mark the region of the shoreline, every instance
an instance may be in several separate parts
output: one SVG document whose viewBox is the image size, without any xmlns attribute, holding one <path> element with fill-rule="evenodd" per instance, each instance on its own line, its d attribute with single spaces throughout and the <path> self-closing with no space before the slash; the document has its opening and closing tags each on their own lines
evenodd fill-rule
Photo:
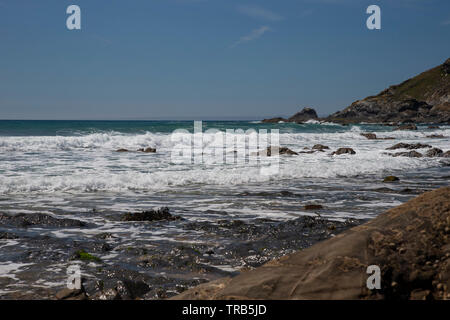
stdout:
<svg viewBox="0 0 450 320">
<path fill-rule="evenodd" d="M 267 263 L 263 266 L 231 278 L 223 278 L 191 289 L 173 298 L 177 300 L 224 300 L 235 299 L 242 300 L 263 299 L 267 300 L 304 299 L 350 300 L 357 299 L 422 300 L 437 299 L 450 299 L 450 233 L 450 187 L 444 187 L 425 193 L 395 208 L 389 210 L 368 222 L 344 232 L 334 238 L 323 241 L 309 248 Z M 381 288 L 368 290 L 366 281 L 368 277 L 366 268 L 370 265 L 380 266 L 381 272 Z"/>
<path fill-rule="evenodd" d="M 164 163 L 168 156 L 169 145 L 152 153 L 134 152 L 116 152 L 110 141 L 132 150 L 151 144 L 147 139 L 157 137 L 160 144 L 168 138 L 156 135 L 140 136 L 138 142 L 127 135 L 106 136 L 94 141 L 84 136 L 40 141 L 40 147 L 23 138 L 10 139 L 14 148 L 16 140 L 24 146 L 33 146 L 42 159 L 48 159 L 49 151 L 56 147 L 55 163 L 63 173 L 83 165 L 87 170 L 82 178 L 68 174 L 69 182 L 75 182 L 72 186 L 62 183 L 61 177 L 54 177 L 54 169 L 38 173 L 39 181 L 29 180 L 39 192 L 24 193 L 15 183 L 13 189 L 1 197 L 0 224 L 0 245 L 2 249 L 0 264 L 0 299 L 35 299 L 76 298 L 69 293 L 55 294 L 66 285 L 68 267 L 74 264 L 81 265 L 85 291 L 77 298 L 102 299 L 166 299 L 205 282 L 236 275 L 239 270 L 252 270 L 271 260 L 310 246 L 374 217 L 387 207 L 393 207 L 423 191 L 447 185 L 446 178 L 449 173 L 447 155 L 448 127 L 433 130 L 441 139 L 426 137 L 430 130 L 383 132 L 363 130 L 347 130 L 337 133 L 327 127 L 325 133 L 320 130 L 310 133 L 297 132 L 290 134 L 287 146 L 298 154 L 281 155 L 282 173 L 273 180 L 259 180 L 246 169 L 237 175 L 231 171 L 220 175 L 211 168 L 206 177 L 196 175 L 198 168 L 186 168 L 181 176 L 173 169 L 158 171 L 124 170 L 128 168 L 149 170 L 155 164 Z M 163 188 L 144 180 L 153 173 L 178 179 L 190 176 L 206 183 L 182 184 Z M 168 205 L 169 213 L 161 214 L 162 219 L 153 221 L 134 221 L 131 216 L 144 211 L 150 212 L 142 215 L 143 219 L 155 208 Z M 18 156 L 28 157 L 21 149 L 11 149 L 7 155 L 14 170 Z M 108 171 L 106 175 L 88 177 L 96 167 L 120 169 Z M 387 175 L 396 175 L 401 179 L 390 183 L 382 182 Z M 424 155 L 421 160 L 408 158 L 420 154 Z M 18 171 L 32 177 L 32 172 Z M 223 185 L 221 176 L 229 181 Z M 394 141 L 387 140 L 391 136 L 397 137 Z M 245 180 L 247 176 L 255 181 Z"/>
</svg>

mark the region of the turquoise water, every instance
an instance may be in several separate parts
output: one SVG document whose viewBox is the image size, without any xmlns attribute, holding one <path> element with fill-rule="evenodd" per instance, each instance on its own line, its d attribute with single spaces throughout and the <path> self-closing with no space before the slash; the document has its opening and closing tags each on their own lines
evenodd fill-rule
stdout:
<svg viewBox="0 0 450 320">
<path fill-rule="evenodd" d="M 182 129 L 193 130 L 193 121 L 84 121 L 62 120 L 0 120 L 0 136 L 50 136 L 59 135 L 63 136 L 80 135 L 102 132 L 114 132 L 130 134 L 141 134 L 146 132 L 159 133 L 169 133 L 177 129 Z M 333 132 L 344 132 L 350 130 L 352 126 L 343 126 L 336 124 L 321 125 L 319 124 L 303 124 L 301 125 L 293 123 L 273 124 L 265 124 L 258 121 L 203 121 L 203 126 L 204 130 L 212 128 L 223 130 L 230 128 L 239 128 L 246 130 L 251 128 L 256 129 L 279 129 L 283 132 L 287 132 L 298 133 L 303 132 L 307 133 L 320 132 L 328 133 Z M 363 130 L 374 131 L 379 131 L 388 130 L 389 127 L 374 125 L 360 125 Z"/>
</svg>

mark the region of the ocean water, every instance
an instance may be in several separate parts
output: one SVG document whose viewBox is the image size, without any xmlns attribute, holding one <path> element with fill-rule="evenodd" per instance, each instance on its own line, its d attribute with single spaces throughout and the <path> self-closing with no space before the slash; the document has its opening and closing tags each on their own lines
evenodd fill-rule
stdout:
<svg viewBox="0 0 450 320">
<path fill-rule="evenodd" d="M 294 124 L 290 123 L 264 124 L 257 121 L 203 121 L 203 147 L 212 141 L 213 133 L 205 133 L 207 129 L 279 130 L 279 144 L 299 152 L 320 143 L 329 147 L 326 152 L 304 153 L 297 156 L 280 155 L 279 172 L 269 175 L 261 174 L 261 163 L 173 163 L 171 156 L 174 146 L 172 132 L 177 129 L 187 130 L 186 140 L 194 130 L 194 122 L 188 121 L 0 121 L 0 212 L 15 214 L 38 212 L 85 221 L 93 227 L 83 229 L 30 227 L 25 230 L 0 230 L 22 234 L 28 237 L 38 236 L 65 241 L 90 242 L 98 233 L 109 232 L 115 234 L 117 247 L 136 246 L 155 246 L 159 243 L 210 243 L 209 236 L 198 231 L 188 231 L 173 224 L 162 225 L 155 229 L 144 225 L 124 223 L 118 217 L 124 213 L 167 206 L 172 214 L 179 215 L 187 222 L 216 221 L 223 219 L 236 219 L 251 221 L 263 218 L 279 221 L 294 219 L 302 215 L 317 215 L 336 220 L 372 218 L 389 208 L 401 204 L 420 192 L 449 184 L 450 162 L 448 158 L 419 158 L 393 157 L 388 154 L 405 150 L 389 151 L 385 149 L 399 142 L 428 144 L 446 151 L 450 149 L 450 125 L 431 130 L 425 124 L 416 131 L 395 131 L 389 126 L 364 124 L 344 126 L 331 123 Z M 60 286 L 64 281 L 66 261 L 59 264 L 54 261 L 37 265 L 34 260 L 17 254 L 39 249 L 32 241 L 20 238 L 0 241 L 0 278 L 9 279 L 0 295 L 30 284 L 30 274 L 40 273 L 39 287 Z M 98 255 L 107 263 L 123 263 L 123 258 L 114 251 Z M 357 154 L 331 157 L 330 153 L 341 147 L 352 147 Z M 364 132 L 375 132 L 379 138 L 391 137 L 395 140 L 369 140 L 360 135 Z M 325 208 L 319 212 L 304 211 L 304 205 L 310 203 L 321 204 Z M 381 183 L 387 174 L 400 177 L 400 182 L 392 184 Z M 157 153 L 135 152 L 138 148 L 156 147 Z M 445 136 L 439 139 L 426 137 L 434 134 Z M 239 269 L 238 264 L 220 268 Z M 126 148 L 132 152 L 115 152 L 120 148 Z M 67 254 L 68 249 L 56 249 Z M 424 153 L 426 149 L 417 150 Z"/>
<path fill-rule="evenodd" d="M 11 212 L 31 210 L 48 211 L 61 210 L 65 211 L 98 209 L 123 210 L 145 209 L 149 207 L 168 206 L 176 210 L 229 210 L 236 214 L 282 218 L 298 213 L 298 207 L 291 208 L 288 200 L 276 205 L 271 200 L 238 196 L 245 192 L 251 194 L 276 193 L 280 191 L 319 194 L 330 188 L 337 190 L 343 189 L 351 198 L 352 189 L 361 183 L 366 188 L 378 185 L 383 176 L 390 174 L 407 176 L 408 182 L 425 183 L 424 179 L 414 180 L 414 172 L 429 172 L 426 179 L 441 181 L 448 173 L 445 160 L 438 158 L 420 158 L 392 157 L 386 154 L 403 150 L 385 151 L 387 147 L 400 142 L 422 142 L 447 151 L 450 147 L 450 127 L 444 126 L 439 129 L 428 129 L 425 125 L 417 131 L 392 131 L 392 127 L 377 125 L 361 125 L 343 126 L 329 123 L 325 124 L 311 123 L 299 125 L 290 123 L 268 124 L 254 122 L 203 122 L 203 131 L 214 128 L 224 132 L 228 129 L 278 129 L 280 145 L 299 152 L 318 143 L 329 146 L 328 151 L 296 156 L 281 156 L 278 174 L 262 176 L 259 164 L 216 164 L 174 164 L 170 155 L 175 145 L 170 136 L 175 129 L 183 129 L 193 132 L 194 122 L 183 121 L 0 121 L 0 200 L 2 211 Z M 333 213 L 333 217 L 363 216 L 370 217 L 377 213 L 369 208 L 391 204 L 387 199 L 384 203 L 363 203 L 364 212 L 347 212 L 343 210 Z M 330 156 L 330 152 L 340 147 L 350 147 L 357 151 L 355 155 Z M 115 152 L 118 148 L 125 148 L 131 151 L 148 147 L 157 148 L 157 153 Z M 379 138 L 392 137 L 396 140 L 369 140 L 359 134 L 363 132 L 375 132 Z M 326 197 L 318 196 L 319 201 L 339 208 L 331 193 Z M 203 146 L 211 140 L 211 134 L 203 133 Z M 445 139 L 434 139 L 425 137 L 434 134 L 445 135 Z"/>
</svg>

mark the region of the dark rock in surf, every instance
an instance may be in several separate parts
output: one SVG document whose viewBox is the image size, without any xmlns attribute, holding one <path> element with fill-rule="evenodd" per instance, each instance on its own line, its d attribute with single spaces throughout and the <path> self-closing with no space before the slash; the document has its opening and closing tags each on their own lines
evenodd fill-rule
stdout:
<svg viewBox="0 0 450 320">
<path fill-rule="evenodd" d="M 82 227 L 86 226 L 86 223 L 78 220 L 72 219 L 60 218 L 56 218 L 47 214 L 35 213 L 27 214 L 29 213 L 21 213 L 12 215 L 0 213 L 0 225 L 11 225 L 21 227 L 34 226 L 36 225 L 52 227 Z"/>
<path fill-rule="evenodd" d="M 409 150 L 416 149 L 427 148 L 431 148 L 432 146 L 425 144 L 417 143 L 415 144 L 399 143 L 385 149 L 388 150 L 405 149 L 411 149 Z"/>
<path fill-rule="evenodd" d="M 410 157 L 419 158 L 423 156 L 422 154 L 418 152 L 413 150 L 414 151 L 405 152 L 401 152 L 393 154 L 391 155 L 394 157 L 402 156 L 405 157 Z"/>
<path fill-rule="evenodd" d="M 144 148 L 146 149 L 142 148 L 137 150 L 137 151 L 147 153 L 155 153 L 156 151 L 156 149 L 155 148 L 147 147 L 149 148 Z"/>
<path fill-rule="evenodd" d="M 318 210 L 323 209 L 323 206 L 318 204 L 309 204 L 304 206 L 304 210 Z"/>
<path fill-rule="evenodd" d="M 121 221 L 159 221 L 163 220 L 168 221 L 178 220 L 182 218 L 179 216 L 173 216 L 173 215 L 169 213 L 169 209 L 166 207 L 164 207 L 157 210 L 150 210 L 141 212 L 133 213 L 127 213 L 125 214 L 121 217 Z"/>
<path fill-rule="evenodd" d="M 376 134 L 372 133 L 361 133 L 360 135 L 365 137 L 370 140 L 376 140 L 377 138 Z"/>
<path fill-rule="evenodd" d="M 443 155 L 443 151 L 441 149 L 437 148 L 433 148 L 429 150 L 428 150 L 425 155 L 427 157 L 439 157 Z"/>
<path fill-rule="evenodd" d="M 330 155 L 335 155 L 348 154 L 352 154 L 352 155 L 356 153 L 352 148 L 339 148 L 339 149 L 335 151 Z"/>
<path fill-rule="evenodd" d="M 121 149 L 117 149 L 116 152 L 129 152 L 129 150 L 128 149 L 120 148 Z"/>
<path fill-rule="evenodd" d="M 383 182 L 396 182 L 400 180 L 398 177 L 394 176 L 388 176 L 384 178 Z"/>
<path fill-rule="evenodd" d="M 317 144 L 313 146 L 312 149 L 313 150 L 317 150 L 322 151 L 328 149 L 329 149 L 329 147 L 321 144 Z"/>
<path fill-rule="evenodd" d="M 268 156 L 268 157 L 272 156 L 272 152 L 273 150 L 274 154 L 285 155 L 298 155 L 298 153 L 286 147 L 280 147 L 276 146 L 272 147 L 269 146 L 264 153 L 264 151 L 259 151 L 257 154 L 257 155 L 262 156 Z"/>
<path fill-rule="evenodd" d="M 405 125 L 400 125 L 400 126 L 394 129 L 395 130 L 417 130 L 417 126 L 414 124 L 403 124 Z"/>
</svg>

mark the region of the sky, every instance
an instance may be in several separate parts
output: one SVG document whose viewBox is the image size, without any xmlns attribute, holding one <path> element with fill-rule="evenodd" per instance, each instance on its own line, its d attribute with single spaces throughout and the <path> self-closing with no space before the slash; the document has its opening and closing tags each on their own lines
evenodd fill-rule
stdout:
<svg viewBox="0 0 450 320">
<path fill-rule="evenodd" d="M 256 119 L 291 115 L 306 106 L 315 108 L 319 115 L 324 116 L 350 105 L 353 101 L 375 94 L 388 87 L 444 62 L 450 55 L 450 1 L 446 0 L 252 0 L 70 0 L 0 0 L 0 119 L 69 119 L 166 120 Z M 366 8 L 373 3 L 381 7 L 381 30 L 368 30 Z M 74 4 L 81 8 L 81 30 L 67 30 L 67 7 Z"/>
</svg>

